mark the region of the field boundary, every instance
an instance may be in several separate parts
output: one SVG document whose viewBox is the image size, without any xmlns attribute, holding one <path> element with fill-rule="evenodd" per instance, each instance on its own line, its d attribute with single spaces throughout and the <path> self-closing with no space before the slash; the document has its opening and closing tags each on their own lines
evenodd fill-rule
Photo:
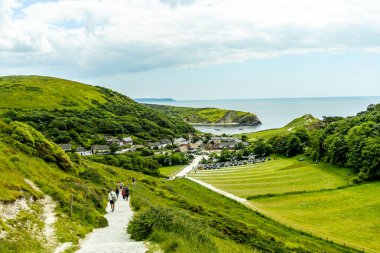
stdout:
<svg viewBox="0 0 380 253">
<path fill-rule="evenodd" d="M 379 253 L 380 251 L 376 251 L 362 246 L 358 247 L 358 246 L 335 237 L 327 236 L 323 234 L 319 233 L 314 233 L 300 226 L 288 221 L 285 219 L 281 218 L 276 215 L 261 208 L 248 201 L 247 199 L 236 196 L 230 193 L 224 191 L 207 183 L 190 177 L 186 177 L 186 179 L 190 180 L 206 188 L 242 204 L 248 208 L 254 211 L 261 216 L 265 218 L 275 222 L 284 227 L 298 232 L 302 234 L 306 234 L 314 238 L 339 245 L 349 249 L 357 250 L 358 252 Z M 347 186 L 343 188 L 348 188 Z M 327 190 L 332 190 L 331 188 Z"/>
</svg>

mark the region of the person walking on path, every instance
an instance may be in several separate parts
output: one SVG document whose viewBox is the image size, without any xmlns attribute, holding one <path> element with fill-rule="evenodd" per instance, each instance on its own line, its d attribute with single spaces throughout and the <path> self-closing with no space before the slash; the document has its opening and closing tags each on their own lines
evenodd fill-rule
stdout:
<svg viewBox="0 0 380 253">
<path fill-rule="evenodd" d="M 117 199 L 116 193 L 112 190 L 110 190 L 108 194 L 108 199 L 110 203 L 112 212 L 114 211 L 115 207 L 115 203 Z"/>
<path fill-rule="evenodd" d="M 116 192 L 117 200 L 119 196 L 119 187 L 116 187 L 115 194 Z"/>
<path fill-rule="evenodd" d="M 129 196 L 130 192 L 129 187 L 128 189 L 128 185 L 126 185 L 126 187 L 124 189 L 125 195 L 125 199 L 128 201 Z"/>
<path fill-rule="evenodd" d="M 123 200 L 125 200 L 125 191 L 123 187 L 122 190 L 121 188 Z"/>
</svg>

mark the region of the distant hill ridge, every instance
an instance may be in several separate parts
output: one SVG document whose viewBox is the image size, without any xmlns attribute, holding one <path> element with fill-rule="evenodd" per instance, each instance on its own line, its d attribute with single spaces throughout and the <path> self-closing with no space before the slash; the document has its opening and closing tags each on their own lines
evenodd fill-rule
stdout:
<svg viewBox="0 0 380 253">
<path fill-rule="evenodd" d="M 218 108 L 200 108 L 182 107 L 163 105 L 149 104 L 145 104 L 145 105 L 158 110 L 162 112 L 167 115 L 174 115 L 179 117 L 191 124 L 229 124 L 252 125 L 261 125 L 260 121 L 256 115 L 252 113 L 233 110 L 222 109 Z"/>
<path fill-rule="evenodd" d="M 134 98 L 134 100 L 140 103 L 153 102 L 171 102 L 176 101 L 172 98 Z"/>
</svg>

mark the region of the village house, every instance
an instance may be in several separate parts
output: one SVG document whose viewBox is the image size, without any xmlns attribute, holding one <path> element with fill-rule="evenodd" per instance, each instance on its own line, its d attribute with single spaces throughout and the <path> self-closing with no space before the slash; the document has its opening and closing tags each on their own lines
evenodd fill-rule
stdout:
<svg viewBox="0 0 380 253">
<path fill-rule="evenodd" d="M 129 145 L 133 145 L 133 141 L 132 137 L 129 136 L 127 137 L 122 138 L 122 142 L 124 146 Z"/>
<path fill-rule="evenodd" d="M 110 145 L 114 143 L 115 143 L 120 146 L 122 146 L 125 144 L 117 138 L 112 136 L 107 136 L 109 137 L 105 137 L 107 144 Z"/>
<path fill-rule="evenodd" d="M 161 147 L 161 143 L 159 142 L 149 142 L 148 145 L 149 148 L 152 149 L 160 149 Z"/>
<path fill-rule="evenodd" d="M 213 137 L 209 140 L 212 141 L 215 143 L 228 142 L 243 142 L 240 139 L 232 137 Z"/>
<path fill-rule="evenodd" d="M 167 148 L 165 147 L 172 144 L 172 142 L 171 141 L 167 139 L 162 139 L 164 140 L 160 140 L 160 143 L 162 148 Z"/>
<path fill-rule="evenodd" d="M 183 153 L 188 152 L 189 148 L 189 144 L 184 144 L 180 145 L 177 149 L 177 151 L 182 152 Z"/>
<path fill-rule="evenodd" d="M 107 145 L 93 145 L 91 148 L 92 154 L 106 154 L 110 153 L 110 147 Z"/>
<path fill-rule="evenodd" d="M 70 144 L 59 144 L 60 147 L 66 152 L 66 151 L 70 151 L 72 149 L 72 145 Z"/>
<path fill-rule="evenodd" d="M 115 154 L 123 154 L 131 151 L 131 148 L 126 148 L 128 149 L 122 149 L 115 152 Z"/>
<path fill-rule="evenodd" d="M 85 156 L 92 155 L 92 151 L 91 150 L 87 150 L 83 147 L 77 147 L 76 149 L 76 153 L 82 156 Z"/>
<path fill-rule="evenodd" d="M 145 148 L 145 146 L 141 145 L 133 145 L 130 149 L 131 152 L 134 152 L 138 150 L 139 149 Z"/>
<path fill-rule="evenodd" d="M 249 146 L 249 143 L 248 142 L 244 142 L 240 141 L 239 142 L 235 141 L 231 141 L 229 142 L 224 142 L 217 144 L 215 145 L 217 145 L 217 149 L 234 149 L 238 147 L 238 145 L 242 145 L 241 147 L 243 148 Z"/>
<path fill-rule="evenodd" d="M 186 145 L 189 144 L 189 141 L 183 138 L 176 138 L 178 139 L 174 139 L 173 144 L 177 146 L 185 145 L 186 143 Z"/>
</svg>

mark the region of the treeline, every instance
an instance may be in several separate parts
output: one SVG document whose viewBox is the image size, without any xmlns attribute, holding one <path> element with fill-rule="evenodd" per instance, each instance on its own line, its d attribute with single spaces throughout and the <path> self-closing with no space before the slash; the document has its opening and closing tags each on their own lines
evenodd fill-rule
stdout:
<svg viewBox="0 0 380 253">
<path fill-rule="evenodd" d="M 103 104 L 92 101 L 96 106 L 86 110 L 64 109 L 55 109 L 51 110 L 43 109 L 27 109 L 17 108 L 4 110 L 2 117 L 5 122 L 18 121 L 24 122 L 32 126 L 56 143 L 72 143 L 88 148 L 93 144 L 99 143 L 102 135 L 108 135 L 117 136 L 130 135 L 135 136 L 137 141 L 152 140 L 157 140 L 165 138 L 171 139 L 189 132 L 195 131 L 192 127 L 177 117 L 173 117 L 167 116 L 155 110 L 139 104 L 123 95 L 108 89 L 99 87 L 107 102 Z"/>
<path fill-rule="evenodd" d="M 113 166 L 121 167 L 129 170 L 133 170 L 141 172 L 145 174 L 158 176 L 160 174 L 159 169 L 162 166 L 189 164 L 189 158 L 187 158 L 185 154 L 177 152 L 177 153 L 158 154 L 156 155 L 148 149 L 144 149 L 138 152 L 128 153 L 119 155 L 89 156 L 88 159 L 97 162 Z"/>
<path fill-rule="evenodd" d="M 267 140 L 261 139 L 254 142 L 249 148 L 255 155 L 264 156 L 274 153 L 292 156 L 303 153 L 316 161 L 324 161 L 338 166 L 352 168 L 358 173 L 357 181 L 364 180 L 376 180 L 380 179 L 380 104 L 368 106 L 367 110 L 352 117 L 343 118 L 339 117 L 324 117 L 322 121 L 318 122 L 309 126 L 308 129 L 299 129 L 295 132 L 280 136 L 275 136 Z"/>
</svg>

